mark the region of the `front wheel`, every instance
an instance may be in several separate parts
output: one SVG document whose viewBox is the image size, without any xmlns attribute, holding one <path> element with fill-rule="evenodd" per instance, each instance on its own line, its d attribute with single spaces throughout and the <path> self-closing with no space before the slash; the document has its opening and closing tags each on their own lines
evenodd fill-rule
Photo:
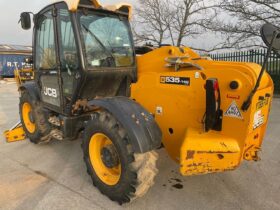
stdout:
<svg viewBox="0 0 280 210">
<path fill-rule="evenodd" d="M 19 111 L 22 124 L 24 130 L 27 136 L 30 140 L 33 143 L 37 144 L 46 140 L 47 139 L 51 129 L 49 122 L 47 120 L 46 114 L 45 114 L 42 106 L 39 100 L 37 100 L 31 96 L 27 90 L 25 90 L 21 92 L 19 107 Z"/>
<path fill-rule="evenodd" d="M 87 168 L 87 170 L 92 179 L 94 185 L 104 194 L 114 201 L 116 201 L 121 204 L 129 202 L 138 197 L 143 196 L 154 183 L 154 178 L 158 171 L 156 168 L 156 162 L 158 157 L 157 153 L 153 151 L 142 154 L 135 154 L 131 145 L 129 137 L 124 129 L 110 113 L 106 111 L 95 113 L 94 119 L 89 122 L 86 128 L 82 146 L 84 154 L 84 158 Z"/>
</svg>

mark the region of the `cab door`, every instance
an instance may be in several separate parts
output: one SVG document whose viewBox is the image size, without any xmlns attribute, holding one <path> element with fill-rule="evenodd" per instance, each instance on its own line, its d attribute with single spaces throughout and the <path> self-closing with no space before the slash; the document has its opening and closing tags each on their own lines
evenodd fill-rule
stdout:
<svg viewBox="0 0 280 210">
<path fill-rule="evenodd" d="M 72 14 L 68 11 L 68 6 L 63 2 L 55 4 L 57 16 L 57 27 L 59 55 L 57 56 L 59 57 L 61 84 L 62 84 L 61 88 L 61 92 L 64 112 L 67 114 L 71 113 L 73 103 L 75 102 L 78 86 L 81 82 L 81 75 L 82 75 L 80 67 L 79 54 L 77 48 L 77 43 L 73 27 Z"/>
<path fill-rule="evenodd" d="M 56 27 L 56 13 L 54 5 L 48 7 L 36 15 L 35 32 L 35 59 L 35 63 L 36 79 L 38 86 L 40 90 L 41 100 L 43 101 L 44 105 L 53 110 L 59 112 L 61 111 L 62 104 L 61 95 L 61 81 L 59 75 L 59 66 L 58 49 L 56 35 L 57 32 Z"/>
</svg>

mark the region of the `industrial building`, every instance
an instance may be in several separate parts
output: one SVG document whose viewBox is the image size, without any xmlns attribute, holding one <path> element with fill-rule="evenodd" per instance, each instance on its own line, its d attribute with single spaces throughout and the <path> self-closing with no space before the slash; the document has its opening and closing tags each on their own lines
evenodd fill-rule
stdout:
<svg viewBox="0 0 280 210">
<path fill-rule="evenodd" d="M 0 77 L 13 77 L 14 75 L 14 70 L 17 69 L 21 69 L 23 68 L 25 64 L 24 62 L 24 58 L 30 56 L 32 53 L 32 47 L 29 46 L 13 45 L 0 44 Z"/>
</svg>

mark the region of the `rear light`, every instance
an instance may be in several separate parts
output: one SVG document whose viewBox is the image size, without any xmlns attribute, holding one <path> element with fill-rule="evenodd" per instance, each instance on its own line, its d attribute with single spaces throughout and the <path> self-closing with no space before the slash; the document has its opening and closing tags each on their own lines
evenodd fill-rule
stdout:
<svg viewBox="0 0 280 210">
<path fill-rule="evenodd" d="M 219 84 L 217 80 L 215 80 L 213 85 L 215 97 L 215 100 L 218 101 L 220 96 L 219 88 Z"/>
<path fill-rule="evenodd" d="M 220 90 L 219 89 L 219 85 L 218 80 L 214 80 L 214 84 L 213 84 L 215 92 L 216 91 Z"/>
<path fill-rule="evenodd" d="M 214 130 L 220 131 L 222 128 L 222 110 L 220 110 L 221 101 L 219 85 L 218 80 L 215 78 L 211 78 L 206 81 L 206 105 L 205 124 L 205 131 Z"/>
</svg>

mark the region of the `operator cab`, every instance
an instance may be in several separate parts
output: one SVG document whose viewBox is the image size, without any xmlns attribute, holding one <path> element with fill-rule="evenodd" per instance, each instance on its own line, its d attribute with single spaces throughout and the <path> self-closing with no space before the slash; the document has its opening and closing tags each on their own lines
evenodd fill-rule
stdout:
<svg viewBox="0 0 280 210">
<path fill-rule="evenodd" d="M 136 80 L 136 68 L 135 55 L 131 30 L 129 23 L 129 9 L 125 7 L 121 7 L 117 10 L 111 11 L 96 4 L 88 0 L 82 0 L 74 11 L 69 9 L 69 2 L 59 2 L 46 7 L 34 16 L 33 49 L 34 49 L 33 56 L 34 63 L 35 81 L 41 93 L 41 99 L 46 107 L 52 110 L 63 114 L 70 115 L 73 113 L 72 106 L 79 100 L 91 100 L 98 97 L 123 96 L 130 96 L 130 83 Z M 30 17 L 28 13 L 22 13 L 21 18 L 22 27 L 26 29 L 30 28 Z"/>
</svg>

